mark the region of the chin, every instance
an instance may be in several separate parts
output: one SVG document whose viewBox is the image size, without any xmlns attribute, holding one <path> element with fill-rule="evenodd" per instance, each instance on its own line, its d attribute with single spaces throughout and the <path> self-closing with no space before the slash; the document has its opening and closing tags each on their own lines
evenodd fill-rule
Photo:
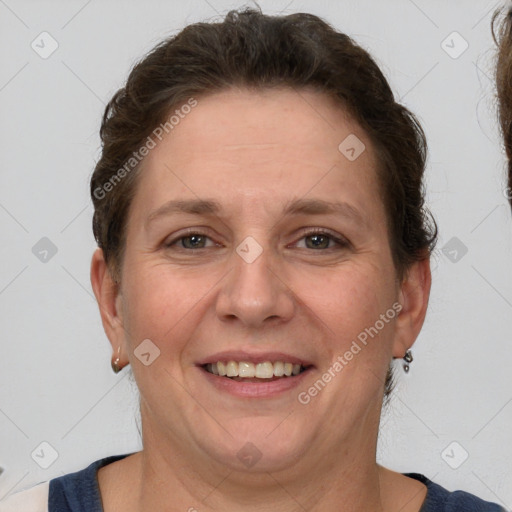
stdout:
<svg viewBox="0 0 512 512">
<path fill-rule="evenodd" d="M 263 472 L 274 472 L 293 467 L 302 456 L 306 446 L 312 445 L 304 424 L 299 428 L 293 425 L 292 414 L 288 419 L 285 414 L 276 416 L 244 418 L 229 422 L 228 435 L 224 430 L 217 442 L 210 431 L 209 435 L 201 435 L 201 446 L 217 461 L 236 471 Z"/>
</svg>

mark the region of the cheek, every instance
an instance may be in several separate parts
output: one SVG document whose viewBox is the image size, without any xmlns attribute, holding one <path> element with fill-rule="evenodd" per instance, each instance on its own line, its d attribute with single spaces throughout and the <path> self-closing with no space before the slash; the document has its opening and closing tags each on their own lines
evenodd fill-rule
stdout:
<svg viewBox="0 0 512 512">
<path fill-rule="evenodd" d="M 396 312 L 392 307 L 396 300 L 396 295 L 393 278 L 393 272 L 384 272 L 380 265 L 346 265 L 343 271 L 332 272 L 323 287 L 312 286 L 314 280 L 309 277 L 302 277 L 302 290 L 305 304 L 312 313 L 311 317 L 322 329 L 326 335 L 325 353 L 330 366 L 322 369 L 327 372 L 330 368 L 336 376 L 340 370 L 342 375 L 332 387 L 332 393 L 336 394 L 340 388 L 345 389 L 350 397 L 352 392 L 357 396 L 366 393 L 369 397 L 384 383 L 385 375 L 392 353 Z M 332 367 L 337 360 L 337 368 Z"/>
<path fill-rule="evenodd" d="M 163 352 L 175 349 L 179 340 L 187 336 L 198 320 L 196 316 L 201 312 L 204 303 L 208 301 L 208 294 L 212 293 L 218 280 L 215 273 L 196 272 L 178 275 L 165 264 L 141 264 L 131 267 L 137 270 L 126 276 L 123 291 L 124 296 L 123 305 L 123 314 L 127 336 L 133 349 L 140 341 L 147 338 L 151 339 Z M 169 344 L 170 339 L 173 343 Z"/>
<path fill-rule="evenodd" d="M 341 268 L 318 272 L 297 274 L 295 281 L 296 285 L 297 295 L 321 320 L 337 334 L 342 334 L 344 339 L 348 334 L 354 335 L 360 329 L 374 323 L 382 313 L 392 306 L 395 297 L 394 286 L 383 270 L 379 267 L 363 264 L 348 264 Z"/>
</svg>

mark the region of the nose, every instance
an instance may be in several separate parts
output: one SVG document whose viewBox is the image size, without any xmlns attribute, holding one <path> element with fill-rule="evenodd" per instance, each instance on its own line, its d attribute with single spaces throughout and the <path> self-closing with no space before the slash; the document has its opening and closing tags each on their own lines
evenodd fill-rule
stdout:
<svg viewBox="0 0 512 512">
<path fill-rule="evenodd" d="M 235 250 L 232 255 L 233 263 L 233 268 L 228 274 L 217 297 L 216 308 L 217 315 L 221 320 L 233 322 L 237 320 L 246 327 L 261 327 L 265 325 L 284 323 L 292 318 L 295 310 L 295 303 L 292 291 L 286 283 L 286 279 L 276 259 L 270 257 L 270 250 L 264 250 L 255 261 L 245 260 Z"/>
</svg>

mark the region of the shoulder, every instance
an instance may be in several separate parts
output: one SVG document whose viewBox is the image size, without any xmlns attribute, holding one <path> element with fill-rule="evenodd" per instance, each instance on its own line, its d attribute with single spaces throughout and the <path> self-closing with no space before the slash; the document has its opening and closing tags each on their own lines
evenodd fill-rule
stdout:
<svg viewBox="0 0 512 512">
<path fill-rule="evenodd" d="M 43 482 L 28 489 L 11 495 L 0 502 L 0 512 L 48 512 L 49 482 Z"/>
<path fill-rule="evenodd" d="M 101 498 L 97 478 L 97 473 L 100 468 L 128 456 L 127 454 L 107 457 L 94 462 L 84 469 L 44 482 L 26 490 L 13 494 L 0 502 L 0 512 L 102 512 Z"/>
<path fill-rule="evenodd" d="M 50 481 L 49 494 L 49 512 L 99 512 L 103 510 L 101 497 L 97 477 L 98 470 L 103 467 L 126 457 L 128 455 L 119 455 L 115 456 L 110 456 L 96 461 L 92 463 L 86 468 L 76 472 L 68 474 Z"/>
<path fill-rule="evenodd" d="M 504 508 L 497 504 L 483 500 L 472 494 L 462 491 L 451 492 L 422 475 L 414 473 L 410 473 L 405 475 L 420 481 L 427 486 L 427 495 L 420 512 L 507 512 Z"/>
</svg>

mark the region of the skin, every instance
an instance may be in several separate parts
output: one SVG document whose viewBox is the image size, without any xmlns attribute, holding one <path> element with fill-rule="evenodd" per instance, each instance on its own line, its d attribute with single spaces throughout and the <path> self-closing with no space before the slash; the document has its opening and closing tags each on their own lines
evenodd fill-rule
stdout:
<svg viewBox="0 0 512 512">
<path fill-rule="evenodd" d="M 424 484 L 378 466 L 375 455 L 386 371 L 392 357 L 402 358 L 419 334 L 426 312 L 431 280 L 428 259 L 411 265 L 402 283 L 397 280 L 386 227 L 386 216 L 376 178 L 376 157 L 366 133 L 340 108 L 319 92 L 283 88 L 257 92 L 234 89 L 198 99 L 198 105 L 147 155 L 130 212 L 120 286 L 114 283 L 99 248 L 92 258 L 91 279 L 105 329 L 116 355 L 120 347 L 121 365 L 131 364 L 141 395 L 143 451 L 100 469 L 98 476 L 105 512 L 155 510 L 172 504 L 172 510 L 317 511 L 358 511 L 418 512 L 426 495 Z M 230 350 L 281 351 L 307 359 L 315 365 L 300 387 L 274 398 L 242 399 L 216 390 L 195 363 L 216 352 Z M 314 384 L 365 328 L 372 326 L 396 302 L 403 308 L 306 406 L 298 402 L 297 394 Z M 347 203 L 358 212 L 359 220 L 338 213 L 282 215 L 285 204 L 303 198 Z M 215 199 L 222 207 L 216 214 L 173 213 L 156 217 L 148 223 L 150 215 L 171 199 Z M 352 163 L 337 148 L 350 133 L 363 141 L 367 149 Z M 162 353 L 151 365 L 145 367 L 133 353 L 144 339 L 150 339 Z M 234 250 L 249 235 L 262 247 L 262 254 L 249 264 Z M 254 466 L 247 468 L 236 455 L 250 441 L 263 455 Z M 311 228 L 321 228 L 349 242 L 339 245 L 330 238 L 322 238 L 321 248 L 312 247 Z M 186 227 L 205 235 L 203 249 L 183 248 Z"/>
</svg>

